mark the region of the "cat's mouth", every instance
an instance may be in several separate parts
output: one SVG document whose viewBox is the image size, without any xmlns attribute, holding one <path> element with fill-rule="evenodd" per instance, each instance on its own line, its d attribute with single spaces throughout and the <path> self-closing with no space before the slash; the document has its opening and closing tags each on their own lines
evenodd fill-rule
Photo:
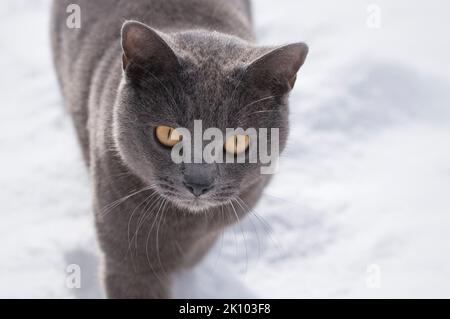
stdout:
<svg viewBox="0 0 450 319">
<path fill-rule="evenodd" d="M 217 206 L 221 206 L 221 203 L 213 200 L 199 197 L 186 198 L 172 195 L 173 194 L 162 193 L 161 195 L 165 198 L 171 202 L 176 206 L 184 210 L 187 210 L 191 212 L 201 212 Z"/>
<path fill-rule="evenodd" d="M 216 207 L 218 207 L 228 202 L 230 200 L 226 194 L 222 194 L 219 196 L 213 192 L 205 194 L 198 196 L 196 196 L 187 191 L 181 190 L 176 191 L 171 187 L 166 187 L 168 186 L 163 184 L 158 187 L 159 191 L 158 191 L 161 196 L 183 210 L 187 210 L 191 212 L 200 212 Z"/>
</svg>

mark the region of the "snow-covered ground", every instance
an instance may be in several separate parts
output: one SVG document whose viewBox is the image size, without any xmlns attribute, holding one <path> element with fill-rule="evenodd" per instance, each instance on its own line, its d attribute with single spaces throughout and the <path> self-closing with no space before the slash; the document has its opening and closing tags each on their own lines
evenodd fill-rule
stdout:
<svg viewBox="0 0 450 319">
<path fill-rule="evenodd" d="M 206 259 L 192 271 L 177 275 L 176 297 L 282 297 L 293 298 L 318 297 L 450 297 L 450 71 L 449 1 L 378 0 L 373 7 L 369 1 L 354 0 L 336 1 L 254 0 L 255 27 L 261 43 L 278 44 L 294 41 L 306 41 L 310 46 L 310 54 L 292 95 L 292 133 L 287 152 L 283 155 L 279 173 L 256 210 L 270 226 L 270 231 L 255 217 L 228 231 Z M 90 298 L 102 296 L 98 276 L 99 264 L 91 213 L 89 183 L 69 118 L 62 106 L 51 63 L 48 36 L 49 0 L 3 0 L 0 7 L 0 297 Z M 67 268 L 71 264 L 81 265 L 82 284 L 80 289 L 69 289 L 66 284 Z M 378 29 L 374 16 L 379 8 L 380 24 Z"/>
</svg>

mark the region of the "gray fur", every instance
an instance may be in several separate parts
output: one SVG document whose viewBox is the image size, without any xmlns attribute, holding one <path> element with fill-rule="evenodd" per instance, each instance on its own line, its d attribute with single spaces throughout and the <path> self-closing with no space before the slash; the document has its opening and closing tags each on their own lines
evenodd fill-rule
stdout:
<svg viewBox="0 0 450 319">
<path fill-rule="evenodd" d="M 53 6 L 52 39 L 55 63 L 63 95 L 72 115 L 93 185 L 95 218 L 99 242 L 104 253 L 104 274 L 107 296 L 111 298 L 166 298 L 170 296 L 170 279 L 173 272 L 183 267 L 195 265 L 214 243 L 223 228 L 244 217 L 258 200 L 270 177 L 260 174 L 260 164 L 207 164 L 177 165 L 170 160 L 170 152 L 156 141 L 153 131 L 157 125 L 192 128 L 194 119 L 202 119 L 204 127 L 232 128 L 239 127 L 280 127 L 280 149 L 284 147 L 288 132 L 288 113 L 287 96 L 295 80 L 295 75 L 306 57 L 307 47 L 301 43 L 278 48 L 258 47 L 253 42 L 249 1 L 242 0 L 57 0 Z M 206 174 L 213 179 L 213 189 L 200 197 L 193 196 L 184 185 L 187 176 L 194 181 Z M 73 3 L 81 5 L 82 29 L 66 28 L 66 7 Z M 271 111 L 254 114 L 261 109 Z M 236 197 L 246 202 L 240 205 Z"/>
</svg>

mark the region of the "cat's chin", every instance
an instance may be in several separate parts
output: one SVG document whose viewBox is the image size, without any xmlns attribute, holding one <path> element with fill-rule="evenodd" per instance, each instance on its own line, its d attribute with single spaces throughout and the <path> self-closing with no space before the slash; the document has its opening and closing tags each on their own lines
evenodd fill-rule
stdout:
<svg viewBox="0 0 450 319">
<path fill-rule="evenodd" d="M 177 207 L 183 210 L 186 210 L 192 213 L 201 213 L 206 211 L 212 208 L 217 207 L 221 205 L 221 203 L 214 203 L 208 200 L 201 199 L 197 198 L 180 200 L 179 199 L 175 199 L 165 196 L 163 196 L 167 199 Z"/>
<path fill-rule="evenodd" d="M 191 200 L 183 201 L 179 201 L 175 204 L 180 208 L 187 210 L 192 213 L 199 213 L 204 212 L 214 207 L 218 206 L 218 204 L 215 204 L 198 199 L 195 199 Z"/>
</svg>

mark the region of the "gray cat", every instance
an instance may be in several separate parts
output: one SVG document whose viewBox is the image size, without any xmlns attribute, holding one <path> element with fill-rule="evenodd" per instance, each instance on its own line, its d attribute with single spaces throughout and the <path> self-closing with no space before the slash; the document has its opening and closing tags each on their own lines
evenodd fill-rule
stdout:
<svg viewBox="0 0 450 319">
<path fill-rule="evenodd" d="M 222 230 L 247 215 L 259 198 L 271 175 L 260 174 L 261 163 L 226 164 L 214 163 L 173 163 L 168 146 L 157 133 L 158 129 L 183 127 L 192 130 L 194 120 L 201 119 L 204 127 L 229 128 L 279 128 L 280 151 L 285 147 L 288 131 L 288 106 L 287 97 L 295 82 L 296 74 L 306 58 L 307 45 L 299 43 L 278 47 L 258 47 L 253 42 L 249 1 L 243 0 L 57 0 L 53 6 L 52 41 L 55 64 L 63 96 L 70 110 L 93 185 L 95 219 L 99 242 L 104 255 L 104 278 L 107 296 L 111 298 L 170 298 L 171 274 L 184 267 L 195 265 L 215 242 Z M 66 23 L 68 16 L 67 9 L 70 4 L 78 4 L 81 9 L 81 28 L 69 28 Z"/>
</svg>

